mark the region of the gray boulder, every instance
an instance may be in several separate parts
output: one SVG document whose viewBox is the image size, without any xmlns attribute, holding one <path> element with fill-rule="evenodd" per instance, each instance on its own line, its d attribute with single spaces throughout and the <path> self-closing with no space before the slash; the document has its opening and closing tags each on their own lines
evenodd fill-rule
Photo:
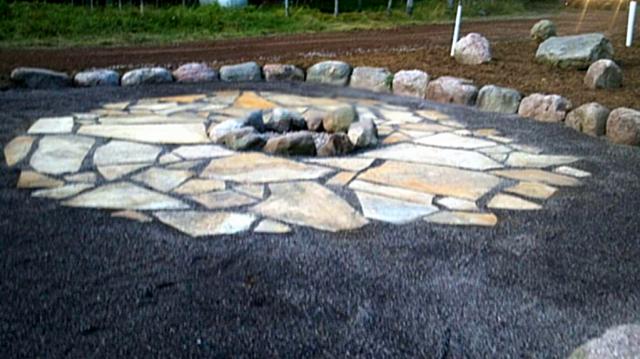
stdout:
<svg viewBox="0 0 640 359">
<path fill-rule="evenodd" d="M 420 70 L 401 70 L 394 75 L 392 88 L 394 94 L 405 96 L 412 96 L 424 99 L 426 95 L 427 85 L 430 79 L 429 75 L 425 72 Z"/>
<path fill-rule="evenodd" d="M 518 113 L 518 110 L 522 96 L 518 91 L 513 89 L 495 86 L 496 85 L 487 85 L 480 89 L 477 100 L 477 107 L 484 111 L 496 112 L 510 114 Z"/>
<path fill-rule="evenodd" d="M 592 339 L 587 342 L 578 348 L 570 355 L 568 359 L 635 359 L 640 358 L 640 325 L 628 324 L 610 328 L 600 337 Z"/>
<path fill-rule="evenodd" d="M 154 67 L 152 68 L 143 68 L 132 70 L 127 72 L 123 75 L 121 80 L 122 86 L 135 86 L 142 85 L 166 83 L 173 82 L 173 78 L 171 73 L 167 69 L 160 67 Z"/>
<path fill-rule="evenodd" d="M 612 111 L 609 115 L 606 126 L 606 135 L 609 140 L 614 143 L 636 146 L 640 144 L 640 111 L 628 108 L 619 108 Z"/>
<path fill-rule="evenodd" d="M 20 67 L 13 70 L 10 75 L 10 78 L 13 83 L 19 86 L 34 89 L 54 89 L 67 87 L 71 85 L 71 79 L 66 73 L 58 72 L 46 69 L 25 67 Z"/>
<path fill-rule="evenodd" d="M 262 80 L 262 74 L 260 66 L 255 62 L 246 62 L 241 64 L 221 66 L 220 71 L 220 77 L 222 81 L 229 82 L 254 82 Z"/>
<path fill-rule="evenodd" d="M 297 131 L 306 129 L 307 125 L 304 119 L 301 114 L 295 111 L 290 110 L 282 108 L 275 108 L 272 112 L 271 117 L 265 124 L 266 129 L 270 131 L 274 131 L 280 133 L 284 133 L 290 131 Z"/>
<path fill-rule="evenodd" d="M 348 131 L 348 137 L 351 142 L 355 147 L 359 148 L 363 148 L 371 146 L 374 146 L 378 144 L 378 137 L 377 128 L 375 124 L 374 120 L 372 116 L 361 116 L 358 121 L 351 124 Z"/>
<path fill-rule="evenodd" d="M 617 88 L 622 86 L 623 78 L 623 74 L 621 69 L 614 61 L 607 59 L 603 59 L 597 61 L 590 65 L 584 79 L 584 83 L 588 88 L 593 89 Z"/>
<path fill-rule="evenodd" d="M 560 122 L 564 120 L 567 113 L 572 109 L 572 103 L 564 97 L 557 95 L 547 95 L 535 93 L 524 98 L 520 103 L 518 113 L 520 116 L 532 118 L 538 121 L 545 122 Z"/>
<path fill-rule="evenodd" d="M 610 113 L 609 109 L 595 102 L 591 102 L 583 105 L 570 112 L 565 119 L 565 124 L 570 127 L 576 130 L 591 136 L 601 136 L 605 134 L 606 123 Z"/>
<path fill-rule="evenodd" d="M 173 72 L 173 77 L 174 76 L 177 82 L 184 83 L 188 83 L 211 82 L 217 81 L 219 76 L 218 72 L 214 69 L 203 63 L 188 63 L 182 65 L 177 69 Z"/>
<path fill-rule="evenodd" d="M 293 65 L 287 64 L 267 64 L 263 66 L 263 71 L 266 81 L 270 82 L 275 81 L 305 81 L 305 74 L 303 70 Z"/>
<path fill-rule="evenodd" d="M 317 155 L 326 157 L 331 156 L 337 156 L 344 155 L 350 153 L 353 149 L 353 145 L 350 141 L 348 136 L 343 133 L 335 133 L 328 136 L 328 138 L 324 142 L 322 146 L 317 149 Z"/>
<path fill-rule="evenodd" d="M 234 119 L 230 119 L 220 123 L 212 125 L 209 129 L 209 133 L 208 134 L 210 139 L 215 143 L 222 143 L 222 138 L 227 134 L 237 129 L 244 127 L 246 127 L 244 121 Z"/>
<path fill-rule="evenodd" d="M 352 73 L 350 81 L 350 86 L 354 88 L 363 89 L 378 92 L 391 92 L 391 84 L 394 76 L 386 68 L 371 67 L 355 67 Z"/>
<path fill-rule="evenodd" d="M 552 21 L 544 19 L 534 24 L 530 31 L 530 36 L 535 42 L 540 43 L 544 41 L 553 36 L 557 36 L 557 32 L 555 24 Z"/>
<path fill-rule="evenodd" d="M 470 106 L 474 105 L 478 94 L 478 90 L 476 86 L 474 86 L 471 80 L 446 76 L 444 76 L 430 82 L 427 86 L 426 99 L 442 103 L 451 103 Z"/>
<path fill-rule="evenodd" d="M 310 109 L 304 113 L 303 117 L 305 121 L 308 130 L 316 132 L 320 132 L 324 130 L 323 125 L 324 118 L 328 115 L 327 112 L 313 109 Z"/>
<path fill-rule="evenodd" d="M 118 72 L 112 70 L 106 69 L 94 69 L 80 72 L 75 75 L 73 81 L 76 86 L 84 87 L 107 86 L 118 86 L 120 81 L 120 77 Z"/>
<path fill-rule="evenodd" d="M 316 155 L 316 149 L 312 132 L 302 131 L 300 132 L 294 132 L 270 138 L 263 148 L 263 151 L 273 154 L 291 156 L 301 155 L 312 156 Z"/>
<path fill-rule="evenodd" d="M 326 117 L 324 117 L 323 122 L 323 127 L 326 132 L 331 133 L 343 132 L 346 133 L 351 125 L 356 119 L 356 112 L 353 106 L 348 105 L 344 105 L 339 107 L 328 113 Z"/>
<path fill-rule="evenodd" d="M 489 41 L 484 37 L 477 33 L 470 33 L 459 40 L 454 47 L 454 56 L 457 62 L 466 65 L 478 65 L 484 63 L 490 62 L 492 58 L 491 50 Z"/>
<path fill-rule="evenodd" d="M 230 130 L 220 137 L 217 143 L 225 145 L 228 148 L 235 150 L 253 150 L 262 148 L 266 142 L 266 138 L 262 136 L 252 127 L 247 126 Z"/>
<path fill-rule="evenodd" d="M 612 58 L 614 52 L 612 44 L 604 34 L 598 33 L 558 37 L 551 37 L 540 44 L 536 53 L 536 61 L 546 63 L 562 68 L 572 68 L 585 69 L 594 62 L 601 59 L 608 59 Z"/>
<path fill-rule="evenodd" d="M 311 66 L 307 71 L 307 77 L 306 81 L 309 82 L 341 86 L 345 86 L 349 83 L 349 79 L 352 69 L 350 65 L 341 61 L 324 61 Z"/>
</svg>

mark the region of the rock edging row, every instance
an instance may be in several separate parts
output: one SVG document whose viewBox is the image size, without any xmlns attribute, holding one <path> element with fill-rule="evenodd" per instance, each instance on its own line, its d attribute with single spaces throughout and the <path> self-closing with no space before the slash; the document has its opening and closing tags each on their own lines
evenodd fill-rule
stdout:
<svg viewBox="0 0 640 359">
<path fill-rule="evenodd" d="M 491 85 L 486 85 L 479 89 L 471 80 L 448 76 L 443 76 L 431 81 L 429 74 L 420 70 L 402 70 L 392 74 L 387 68 L 369 67 L 354 67 L 342 61 L 324 61 L 316 64 L 305 70 L 290 64 L 267 64 L 263 66 L 253 62 L 222 66 L 218 71 L 202 63 L 187 63 L 172 72 L 162 67 L 143 67 L 126 72 L 120 77 L 118 72 L 108 69 L 94 69 L 78 72 L 72 77 L 64 73 L 45 69 L 21 67 L 12 71 L 11 78 L 16 85 L 36 89 L 52 89 L 73 86 L 82 87 L 105 86 L 134 86 L 175 82 L 184 83 L 211 82 L 305 81 L 311 83 L 350 87 L 384 93 L 415 97 L 442 103 L 476 106 L 479 110 L 509 114 L 515 114 L 544 122 L 564 122 L 568 126 L 591 136 L 606 136 L 614 143 L 630 145 L 640 145 L 640 111 L 629 108 L 620 108 L 612 111 L 596 103 L 588 103 L 574 109 L 571 101 L 559 95 L 534 93 L 524 97 L 518 90 Z M 606 68 L 607 81 L 617 81 L 615 69 L 608 59 L 592 63 L 593 73 Z M 597 78 L 591 73 L 590 79 Z"/>
</svg>

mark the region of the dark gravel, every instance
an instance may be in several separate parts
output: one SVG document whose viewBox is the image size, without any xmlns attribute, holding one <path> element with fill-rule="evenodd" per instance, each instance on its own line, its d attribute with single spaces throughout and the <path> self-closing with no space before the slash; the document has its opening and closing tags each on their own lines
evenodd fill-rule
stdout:
<svg viewBox="0 0 640 359">
<path fill-rule="evenodd" d="M 639 150 L 592 139 L 556 125 L 485 114 L 454 106 L 445 110 L 462 117 L 472 128 L 495 127 L 521 142 L 542 146 L 550 153 L 583 155 L 584 160 L 576 165 L 594 174 L 583 187 L 561 189 L 539 212 L 498 212 L 500 223 L 494 229 L 460 228 L 423 223 L 401 226 L 375 224 L 354 232 L 334 234 L 300 228 L 288 236 L 248 235 L 192 239 L 158 223 L 144 224 L 110 217 L 108 211 L 66 208 L 52 200 L 31 198 L 28 191 L 14 189 L 19 171 L 7 168 L 3 159 L 0 175 L 0 357 L 106 357 L 417 357 L 440 358 L 563 358 L 586 339 L 599 335 L 609 326 L 640 321 L 640 219 Z M 90 110 L 107 101 L 212 90 L 221 85 L 193 86 L 169 85 L 129 89 L 71 89 L 63 91 L 9 91 L 0 93 L 0 144 L 24 132 L 36 117 Z M 327 95 L 340 89 L 281 85 L 282 89 Z M 418 101 L 388 97 L 392 102 L 418 105 Z M 364 93 L 342 89 L 357 96 Z"/>
</svg>

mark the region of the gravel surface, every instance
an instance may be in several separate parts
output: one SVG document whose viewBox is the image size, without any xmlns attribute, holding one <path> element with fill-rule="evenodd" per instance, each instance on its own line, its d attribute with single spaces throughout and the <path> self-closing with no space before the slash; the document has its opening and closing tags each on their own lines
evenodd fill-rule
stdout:
<svg viewBox="0 0 640 359">
<path fill-rule="evenodd" d="M 108 211 L 66 208 L 51 200 L 31 198 L 28 191 L 14 189 L 19 171 L 0 165 L 0 215 L 0 357 L 318 357 L 541 358 L 564 357 L 585 340 L 600 334 L 609 326 L 640 321 L 640 242 L 639 149 L 615 146 L 579 134 L 562 126 L 477 112 L 463 107 L 446 107 L 390 96 L 379 96 L 393 103 L 434 107 L 459 117 L 472 128 L 495 127 L 522 144 L 533 144 L 555 154 L 577 154 L 585 158 L 575 165 L 594 174 L 583 187 L 562 189 L 537 212 L 498 211 L 499 223 L 495 228 L 457 228 L 418 221 L 412 225 L 374 224 L 354 232 L 333 234 L 297 227 L 291 235 L 239 235 L 194 240 L 159 223 L 143 224 L 111 217 Z M 145 88 L 73 89 L 62 91 L 7 91 L 0 94 L 0 144 L 25 131 L 36 117 L 90 110 L 106 102 L 142 97 L 209 91 L 221 85 L 150 86 Z M 322 95 L 334 94 L 368 95 L 354 90 L 322 87 L 260 84 L 255 87 Z"/>
</svg>

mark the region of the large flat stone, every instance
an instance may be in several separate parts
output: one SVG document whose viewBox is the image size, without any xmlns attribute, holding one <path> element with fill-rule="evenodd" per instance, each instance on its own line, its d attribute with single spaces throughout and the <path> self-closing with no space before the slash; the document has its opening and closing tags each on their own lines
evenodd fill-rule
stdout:
<svg viewBox="0 0 640 359">
<path fill-rule="evenodd" d="M 499 184 L 501 180 L 497 177 L 486 173 L 470 171 L 438 166 L 389 161 L 380 166 L 369 170 L 360 175 L 357 179 L 420 192 L 456 197 L 475 201 Z"/>
<path fill-rule="evenodd" d="M 235 152 L 224 148 L 224 147 L 216 145 L 192 145 L 190 146 L 183 146 L 176 148 L 172 153 L 181 157 L 182 158 L 189 160 L 207 158 L 212 158 L 228 156 L 234 154 Z"/>
<path fill-rule="evenodd" d="M 542 183 L 532 182 L 521 182 L 516 185 L 505 189 L 506 192 L 512 193 L 527 197 L 539 199 L 546 199 L 552 196 L 557 190 L 557 188 Z"/>
<path fill-rule="evenodd" d="M 474 149 L 494 146 L 498 145 L 494 142 L 467 136 L 463 136 L 452 133 L 440 133 L 435 135 L 418 139 L 415 142 L 426 145 L 440 147 L 444 147 L 464 149 Z"/>
<path fill-rule="evenodd" d="M 414 191 L 409 189 L 388 186 L 359 180 L 352 181 L 349 186 L 352 190 L 374 194 L 409 202 L 426 205 L 431 205 L 434 197 L 432 194 Z"/>
<path fill-rule="evenodd" d="M 154 191 L 149 190 L 127 182 L 119 182 L 102 186 L 90 191 L 85 192 L 70 200 L 63 202 L 65 206 L 79 207 L 121 209 L 148 210 L 173 209 L 184 209 L 189 207 L 186 204 L 176 199 Z"/>
<path fill-rule="evenodd" d="M 217 191 L 199 194 L 190 198 L 209 209 L 216 209 L 234 207 L 238 207 L 251 204 L 256 203 L 257 199 L 245 195 L 231 190 L 225 190 L 221 191 Z"/>
<path fill-rule="evenodd" d="M 63 117 L 58 117 L 42 118 L 38 120 L 26 131 L 30 134 L 61 134 L 70 133 L 74 125 L 74 121 L 72 116 L 67 116 Z"/>
<path fill-rule="evenodd" d="M 278 183 L 270 184 L 271 195 L 268 199 L 254 207 L 250 210 L 265 216 L 289 223 L 311 227 L 322 230 L 334 232 L 360 228 L 369 222 L 341 198 L 328 189 L 314 182 L 290 182 L 288 183 Z"/>
<path fill-rule="evenodd" d="M 487 205 L 488 208 L 498 209 L 521 210 L 537 210 L 542 208 L 539 204 L 511 195 L 499 193 L 492 198 Z"/>
<path fill-rule="evenodd" d="M 175 170 L 153 167 L 131 178 L 144 183 L 150 187 L 163 192 L 168 192 L 175 188 L 194 175 L 194 172 L 183 170 Z"/>
<path fill-rule="evenodd" d="M 272 157 L 258 153 L 240 153 L 235 155 L 219 159 L 214 159 L 204 170 L 201 175 L 202 177 L 251 183 L 263 183 L 294 180 L 316 179 L 333 172 L 333 170 L 327 168 L 299 163 L 291 160 L 276 157 Z"/>
<path fill-rule="evenodd" d="M 126 175 L 134 172 L 150 165 L 146 163 L 141 164 L 131 164 L 113 165 L 97 166 L 98 171 L 106 180 L 111 181 L 122 177 Z"/>
<path fill-rule="evenodd" d="M 162 150 L 161 147 L 145 144 L 114 140 L 96 149 L 93 159 L 95 165 L 100 166 L 135 163 L 153 163 Z"/>
<path fill-rule="evenodd" d="M 239 108 L 260 109 L 272 109 L 278 106 L 276 104 L 261 97 L 254 92 L 250 91 L 244 93 L 235 100 L 234 106 Z"/>
<path fill-rule="evenodd" d="M 173 190 L 173 192 L 180 194 L 199 194 L 214 191 L 223 190 L 225 189 L 225 185 L 224 181 L 204 179 L 191 179 Z"/>
<path fill-rule="evenodd" d="M 402 224 L 410 222 L 430 214 L 438 210 L 437 208 L 431 205 L 423 205 L 415 203 L 367 193 L 365 192 L 356 192 L 357 196 L 362 208 L 364 216 L 371 219 L 398 224 Z"/>
<path fill-rule="evenodd" d="M 183 116 L 178 115 L 169 117 L 158 115 L 126 115 L 122 116 L 115 116 L 101 117 L 99 121 L 102 125 L 123 125 L 146 124 L 189 123 L 202 123 L 206 121 L 206 119 L 201 117 Z"/>
<path fill-rule="evenodd" d="M 52 188 L 62 186 L 64 182 L 33 171 L 22 171 L 20 174 L 17 185 L 17 188 Z"/>
<path fill-rule="evenodd" d="M 248 230 L 256 219 L 256 217 L 250 214 L 246 214 L 227 212 L 212 212 L 190 211 L 161 211 L 153 214 L 162 222 L 188 235 L 193 237 L 239 233 Z"/>
<path fill-rule="evenodd" d="M 488 213 L 472 213 L 456 211 L 441 211 L 425 218 L 426 221 L 433 223 L 451 225 L 474 226 L 495 226 L 497 223 L 497 218 L 494 214 Z"/>
<path fill-rule="evenodd" d="M 439 148 L 405 143 L 400 143 L 384 148 L 363 153 L 361 156 L 392 160 L 423 163 L 467 169 L 482 170 L 500 168 L 504 166 L 485 155 L 476 152 L 464 150 Z"/>
<path fill-rule="evenodd" d="M 342 169 L 347 171 L 358 172 L 363 170 L 369 167 L 375 160 L 371 158 L 341 157 L 335 157 L 333 158 L 320 158 L 310 159 L 306 161 L 316 164 Z"/>
<path fill-rule="evenodd" d="M 501 177 L 504 177 L 518 180 L 532 182 L 538 182 L 548 184 L 554 186 L 579 186 L 581 183 L 577 179 L 562 175 L 537 169 L 510 169 L 506 170 L 502 170 L 492 171 L 491 173 Z"/>
<path fill-rule="evenodd" d="M 510 154 L 506 162 L 506 164 L 512 167 L 528 167 L 541 168 L 571 163 L 579 160 L 579 158 L 574 156 L 550 155 L 532 154 L 520 152 L 515 152 Z"/>
<path fill-rule="evenodd" d="M 30 136 L 18 136 L 10 141 L 4 148 L 4 154 L 6 162 L 8 166 L 12 166 L 21 161 L 25 158 L 31 149 L 34 141 L 34 138 Z"/>
<path fill-rule="evenodd" d="M 208 143 L 209 139 L 203 124 L 147 124 L 143 125 L 85 125 L 80 127 L 78 134 L 109 138 L 128 140 L 142 142 L 164 144 L 187 144 Z"/>
<path fill-rule="evenodd" d="M 254 233 L 280 234 L 288 233 L 291 232 L 291 227 L 283 223 L 267 219 L 265 219 L 258 224 L 254 230 Z"/>
<path fill-rule="evenodd" d="M 54 188 L 44 189 L 39 190 L 32 193 L 32 197 L 42 197 L 54 199 L 62 199 L 70 197 L 75 195 L 89 188 L 93 187 L 93 185 L 86 183 L 76 183 L 74 184 L 70 184 L 63 186 Z"/>
<path fill-rule="evenodd" d="M 36 170 L 40 172 L 52 174 L 58 174 L 72 172 L 77 172 L 80 168 L 85 157 L 95 143 L 94 139 L 78 136 L 68 135 L 62 136 L 45 136 L 39 141 L 38 148 L 32 156 L 29 164 Z"/>
</svg>

